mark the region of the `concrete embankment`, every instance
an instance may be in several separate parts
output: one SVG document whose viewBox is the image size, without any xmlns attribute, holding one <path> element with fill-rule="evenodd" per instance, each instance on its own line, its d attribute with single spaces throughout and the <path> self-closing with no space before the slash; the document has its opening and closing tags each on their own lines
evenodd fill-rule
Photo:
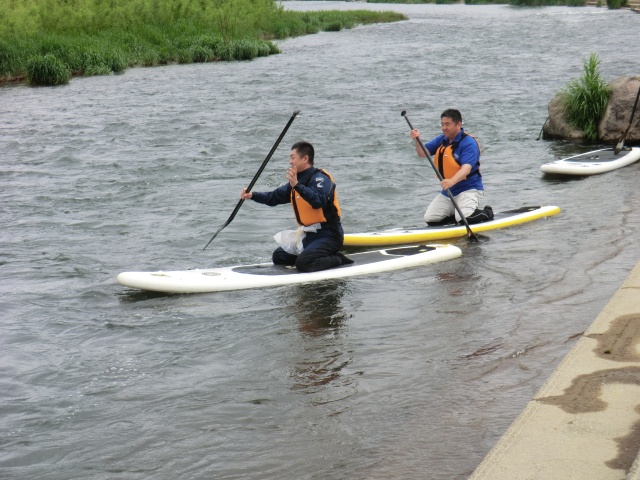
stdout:
<svg viewBox="0 0 640 480">
<path fill-rule="evenodd" d="M 469 480 L 545 480 L 549 479 L 640 480 L 640 263 L 638 263 L 615 294 L 519 416 L 472 474 Z"/>
</svg>

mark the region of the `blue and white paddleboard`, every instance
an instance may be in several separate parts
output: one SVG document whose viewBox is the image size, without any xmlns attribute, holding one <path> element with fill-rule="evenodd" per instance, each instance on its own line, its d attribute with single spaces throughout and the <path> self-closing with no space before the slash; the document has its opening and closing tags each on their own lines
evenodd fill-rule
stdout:
<svg viewBox="0 0 640 480">
<path fill-rule="evenodd" d="M 240 266 L 178 271 L 134 272 L 120 273 L 117 277 L 117 282 L 125 286 L 144 290 L 168 293 L 199 293 L 249 289 L 316 282 L 324 280 L 391 271 L 434 263 L 456 258 L 461 256 L 461 249 L 451 245 L 421 245 L 392 248 L 358 253 L 348 255 L 355 263 L 317 272 L 302 273 L 293 268 L 277 266 L 267 263 Z"/>
</svg>

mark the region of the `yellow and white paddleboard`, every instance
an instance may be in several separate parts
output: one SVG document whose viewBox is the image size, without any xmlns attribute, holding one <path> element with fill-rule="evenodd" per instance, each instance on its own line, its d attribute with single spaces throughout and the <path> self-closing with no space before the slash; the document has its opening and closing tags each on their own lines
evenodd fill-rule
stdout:
<svg viewBox="0 0 640 480">
<path fill-rule="evenodd" d="M 344 246 L 385 246 L 427 242 L 462 237 L 467 235 L 467 229 L 462 223 L 442 226 L 431 226 L 417 229 L 396 229 L 377 232 L 345 234 L 344 239 Z M 495 213 L 493 220 L 469 226 L 471 230 L 476 233 L 513 226 L 558 214 L 561 209 L 556 206 L 531 206 L 513 210 Z"/>
</svg>

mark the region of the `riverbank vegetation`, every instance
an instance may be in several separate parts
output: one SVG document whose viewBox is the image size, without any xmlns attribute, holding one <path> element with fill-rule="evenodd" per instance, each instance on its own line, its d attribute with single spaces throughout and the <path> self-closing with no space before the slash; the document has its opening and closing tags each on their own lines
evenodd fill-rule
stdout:
<svg viewBox="0 0 640 480">
<path fill-rule="evenodd" d="M 534 7 L 551 6 L 573 6 L 578 7 L 587 5 L 587 0 L 365 0 L 369 3 L 390 3 L 413 4 L 429 3 L 442 4 L 454 4 L 461 3 L 477 5 L 500 4 L 507 4 L 515 6 L 530 6 Z M 622 8 L 627 6 L 627 0 L 598 0 L 596 4 L 598 7 L 606 5 L 609 9 L 615 9 Z"/>
<path fill-rule="evenodd" d="M 25 79 L 32 84 L 55 85 L 67 83 L 72 76 L 101 75 L 124 72 L 128 67 L 216 61 L 247 60 L 276 53 L 280 50 L 272 40 L 326 31 L 337 31 L 363 24 L 404 20 L 405 16 L 395 12 L 375 12 L 367 10 L 302 12 L 287 11 L 273 0 L 6 0 L 0 11 L 0 83 Z"/>
<path fill-rule="evenodd" d="M 562 92 L 562 102 L 565 109 L 567 121 L 574 126 L 584 132 L 588 140 L 595 141 L 598 137 L 597 127 L 605 112 L 612 90 L 608 83 L 601 78 L 599 71 L 599 60 L 596 54 L 591 54 L 584 64 L 584 70 L 580 79 L 573 80 Z"/>
</svg>

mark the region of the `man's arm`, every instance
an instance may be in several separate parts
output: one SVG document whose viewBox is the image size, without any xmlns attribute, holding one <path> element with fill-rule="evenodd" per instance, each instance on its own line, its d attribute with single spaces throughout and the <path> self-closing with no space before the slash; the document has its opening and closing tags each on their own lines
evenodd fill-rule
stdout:
<svg viewBox="0 0 640 480">
<path fill-rule="evenodd" d="M 331 180 L 324 174 L 320 172 L 314 174 L 308 186 L 297 183 L 295 189 L 301 196 L 305 200 L 314 208 L 321 208 L 328 204 L 332 192 L 335 186 Z"/>
<path fill-rule="evenodd" d="M 244 188 L 241 194 L 241 198 L 246 199 L 251 199 L 258 203 L 264 204 L 270 206 L 274 206 L 287 203 L 290 203 L 290 187 L 289 183 L 287 183 L 270 192 L 249 192 L 248 194 Z"/>
</svg>

